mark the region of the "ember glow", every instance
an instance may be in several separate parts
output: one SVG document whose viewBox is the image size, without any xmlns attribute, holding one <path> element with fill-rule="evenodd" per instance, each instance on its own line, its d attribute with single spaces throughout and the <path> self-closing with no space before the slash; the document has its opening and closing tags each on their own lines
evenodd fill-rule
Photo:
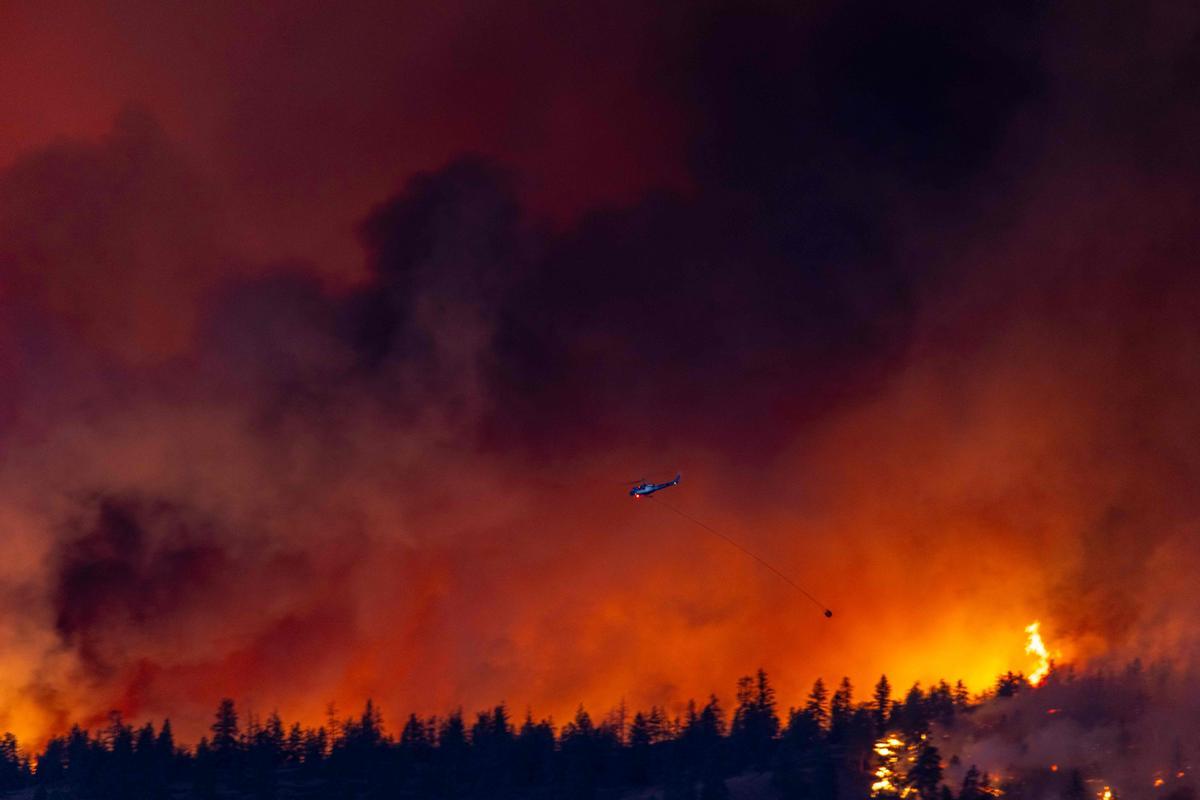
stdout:
<svg viewBox="0 0 1200 800">
<path fill-rule="evenodd" d="M 904 771 L 916 761 L 916 750 L 896 735 L 887 735 L 874 744 L 874 752 L 877 758 L 877 764 L 874 771 L 875 780 L 871 787 L 871 797 L 907 797 L 914 793 L 912 787 L 904 784 Z"/>
</svg>

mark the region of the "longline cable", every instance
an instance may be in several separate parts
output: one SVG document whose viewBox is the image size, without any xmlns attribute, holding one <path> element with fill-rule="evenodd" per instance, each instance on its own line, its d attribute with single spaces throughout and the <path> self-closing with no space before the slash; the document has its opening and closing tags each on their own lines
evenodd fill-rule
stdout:
<svg viewBox="0 0 1200 800">
<path fill-rule="evenodd" d="M 823 611 L 825 617 L 832 618 L 833 612 L 815 597 L 783 572 L 761 557 L 732 538 L 672 505 L 652 495 L 646 495 L 646 499 L 654 500 L 660 505 L 664 507 L 722 539 L 770 570 L 811 601 Z"/>
</svg>

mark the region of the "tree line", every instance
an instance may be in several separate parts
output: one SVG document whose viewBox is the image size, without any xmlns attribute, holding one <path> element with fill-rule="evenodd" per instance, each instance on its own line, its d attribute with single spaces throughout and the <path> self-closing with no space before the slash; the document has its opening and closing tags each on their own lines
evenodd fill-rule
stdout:
<svg viewBox="0 0 1200 800">
<path fill-rule="evenodd" d="M 952 725 L 956 715 L 972 712 L 973 701 L 961 680 L 952 687 L 943 680 L 925 691 L 917 684 L 898 700 L 883 676 L 867 699 L 856 702 L 851 682 L 845 678 L 831 691 L 818 679 L 801 707 L 781 711 L 766 672 L 738 680 L 733 708 L 726 710 L 715 695 L 672 716 L 659 706 L 630 713 L 624 704 L 596 719 L 583 706 L 561 727 L 527 712 L 517 720 L 503 704 L 467 717 L 460 711 L 433 717 L 410 716 L 390 731 L 372 700 L 356 715 L 341 719 L 331 710 L 326 723 L 316 728 L 284 723 L 278 714 L 243 718 L 232 699 L 220 700 L 209 734 L 191 749 L 177 745 L 169 721 L 133 727 L 114 711 L 106 725 L 92 732 L 76 726 L 32 757 L 22 752 L 11 733 L 0 739 L 0 791 L 33 790 L 33 797 L 156 800 L 184 796 L 210 800 L 221 797 L 284 798 L 607 798 L 639 790 L 663 800 L 718 800 L 729 796 L 728 780 L 747 773 L 766 773 L 782 797 L 810 800 L 902 796 L 928 800 L 982 800 L 993 792 L 986 776 L 972 769 L 960 787 L 944 785 L 942 759 L 928 734 L 933 724 Z M 880 739 L 890 737 L 907 747 L 907 766 L 881 780 L 887 759 L 880 756 Z M 1011 674 L 1002 677 L 994 693 L 1019 692 L 1025 679 Z"/>
</svg>

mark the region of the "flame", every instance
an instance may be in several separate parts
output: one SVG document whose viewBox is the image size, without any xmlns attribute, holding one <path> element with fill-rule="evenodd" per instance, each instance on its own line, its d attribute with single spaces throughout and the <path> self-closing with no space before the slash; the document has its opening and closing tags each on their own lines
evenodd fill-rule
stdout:
<svg viewBox="0 0 1200 800">
<path fill-rule="evenodd" d="M 915 791 L 912 786 L 903 786 L 904 776 L 899 768 L 902 757 L 907 756 L 906 760 L 911 764 L 915 759 L 915 747 L 894 734 L 887 734 L 876 742 L 873 749 L 880 762 L 873 774 L 875 779 L 871 786 L 871 797 L 889 796 L 907 797 Z"/>
<path fill-rule="evenodd" d="M 1035 620 L 1025 628 L 1028 637 L 1025 649 L 1026 654 L 1035 656 L 1038 660 L 1038 667 L 1028 675 L 1029 684 L 1036 687 L 1049 673 L 1053 665 L 1053 661 L 1039 631 L 1040 622 Z"/>
<path fill-rule="evenodd" d="M 1102 792 L 1098 794 L 1099 800 L 1113 800 L 1113 793 L 1109 786 L 1105 786 Z"/>
<path fill-rule="evenodd" d="M 1160 787 L 1164 785 L 1164 779 L 1160 777 L 1155 779 L 1153 784 L 1156 788 Z"/>
</svg>

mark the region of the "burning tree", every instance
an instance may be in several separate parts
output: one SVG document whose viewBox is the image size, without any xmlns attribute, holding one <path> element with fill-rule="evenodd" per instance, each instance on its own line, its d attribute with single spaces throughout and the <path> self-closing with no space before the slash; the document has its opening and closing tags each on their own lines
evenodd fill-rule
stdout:
<svg viewBox="0 0 1200 800">
<path fill-rule="evenodd" d="M 908 798 L 914 793 L 914 788 L 909 782 L 909 773 L 918 761 L 918 748 L 899 734 L 886 734 L 877 741 L 873 748 L 877 760 L 872 774 L 875 779 L 871 786 L 871 798 Z"/>
</svg>

